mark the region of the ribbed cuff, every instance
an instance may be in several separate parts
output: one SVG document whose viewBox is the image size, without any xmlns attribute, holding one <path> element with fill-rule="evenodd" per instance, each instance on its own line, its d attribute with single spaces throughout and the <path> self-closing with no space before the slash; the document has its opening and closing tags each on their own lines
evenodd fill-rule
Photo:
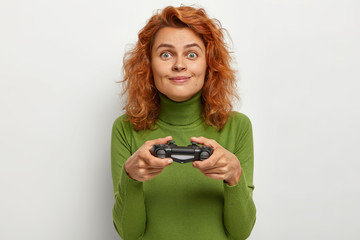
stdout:
<svg viewBox="0 0 360 240">
<path fill-rule="evenodd" d="M 138 181 L 133 179 L 128 176 L 126 172 L 124 166 L 120 174 L 120 180 L 118 188 L 120 195 L 125 196 L 131 194 L 139 194 L 139 192 L 140 190 L 142 195 L 142 190 L 143 182 Z"/>
<path fill-rule="evenodd" d="M 224 197 L 233 199 L 240 198 L 243 200 L 246 199 L 246 200 L 250 197 L 251 197 L 250 193 L 245 176 L 245 172 L 243 171 L 239 180 L 237 184 L 232 186 L 231 186 L 224 182 L 223 184 L 224 186 Z"/>
</svg>

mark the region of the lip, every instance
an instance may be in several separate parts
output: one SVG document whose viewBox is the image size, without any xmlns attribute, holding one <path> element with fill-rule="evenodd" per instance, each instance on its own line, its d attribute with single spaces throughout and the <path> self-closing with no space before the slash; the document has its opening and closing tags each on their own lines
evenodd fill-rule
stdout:
<svg viewBox="0 0 360 240">
<path fill-rule="evenodd" d="M 177 76 L 169 78 L 171 80 L 187 80 L 191 78 L 188 76 Z"/>
<path fill-rule="evenodd" d="M 182 84 L 188 82 L 190 80 L 191 76 L 177 76 L 169 78 L 173 83 L 178 84 Z"/>
</svg>

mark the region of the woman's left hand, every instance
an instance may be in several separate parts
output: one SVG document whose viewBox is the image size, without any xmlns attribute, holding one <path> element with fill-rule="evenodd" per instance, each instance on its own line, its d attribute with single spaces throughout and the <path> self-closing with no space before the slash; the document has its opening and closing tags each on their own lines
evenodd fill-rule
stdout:
<svg viewBox="0 0 360 240">
<path fill-rule="evenodd" d="M 220 180 L 224 180 L 228 185 L 232 186 L 237 184 L 240 178 L 242 172 L 239 160 L 237 158 L 235 155 L 224 148 L 214 140 L 203 137 L 192 137 L 191 141 L 207 146 L 213 147 L 213 152 L 211 156 L 207 159 L 203 161 L 195 161 L 192 163 L 194 167 L 198 169 L 206 176 L 215 179 Z"/>
</svg>

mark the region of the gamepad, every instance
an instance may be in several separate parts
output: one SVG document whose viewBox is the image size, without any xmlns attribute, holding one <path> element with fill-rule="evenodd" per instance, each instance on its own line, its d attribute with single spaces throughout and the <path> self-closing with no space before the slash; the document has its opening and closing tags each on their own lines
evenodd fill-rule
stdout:
<svg viewBox="0 0 360 240">
<path fill-rule="evenodd" d="M 161 145 L 154 145 L 151 150 L 151 153 L 155 156 L 159 158 L 171 158 L 175 161 L 181 163 L 185 163 L 195 161 L 202 161 L 209 158 L 214 150 L 210 147 L 206 146 L 198 146 L 196 142 L 191 142 L 191 145 L 185 146 L 187 147 L 177 146 L 174 141 L 169 141 L 167 145 L 159 144 Z"/>
</svg>

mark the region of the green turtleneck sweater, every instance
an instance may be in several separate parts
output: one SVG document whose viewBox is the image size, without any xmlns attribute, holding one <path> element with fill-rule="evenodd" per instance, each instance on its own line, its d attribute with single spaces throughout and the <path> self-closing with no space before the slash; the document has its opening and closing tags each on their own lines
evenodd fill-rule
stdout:
<svg viewBox="0 0 360 240">
<path fill-rule="evenodd" d="M 252 130 L 250 120 L 243 114 L 236 112 L 232 113 L 223 129 L 219 131 L 213 127 L 206 125 L 201 117 L 201 92 L 188 101 L 180 103 L 173 102 L 161 94 L 161 112 L 155 130 L 135 131 L 125 115 L 120 116 L 114 123 L 112 132 L 111 153 L 111 162 L 115 201 L 113 209 L 113 219 L 115 227 L 122 239 L 127 240 L 147 239 L 156 240 L 199 240 L 246 239 L 249 235 L 255 222 L 255 206 L 252 198 L 253 186 L 253 145 Z M 140 182 L 129 178 L 123 167 L 127 159 L 148 140 L 165 137 L 171 135 L 178 146 L 186 146 L 190 144 L 190 137 L 197 137 L 201 136 L 215 140 L 221 145 L 236 156 L 240 162 L 242 170 L 242 174 L 238 183 L 231 187 L 225 182 L 206 177 L 190 163 L 181 164 L 174 162 L 153 179 L 144 182 Z"/>
</svg>

